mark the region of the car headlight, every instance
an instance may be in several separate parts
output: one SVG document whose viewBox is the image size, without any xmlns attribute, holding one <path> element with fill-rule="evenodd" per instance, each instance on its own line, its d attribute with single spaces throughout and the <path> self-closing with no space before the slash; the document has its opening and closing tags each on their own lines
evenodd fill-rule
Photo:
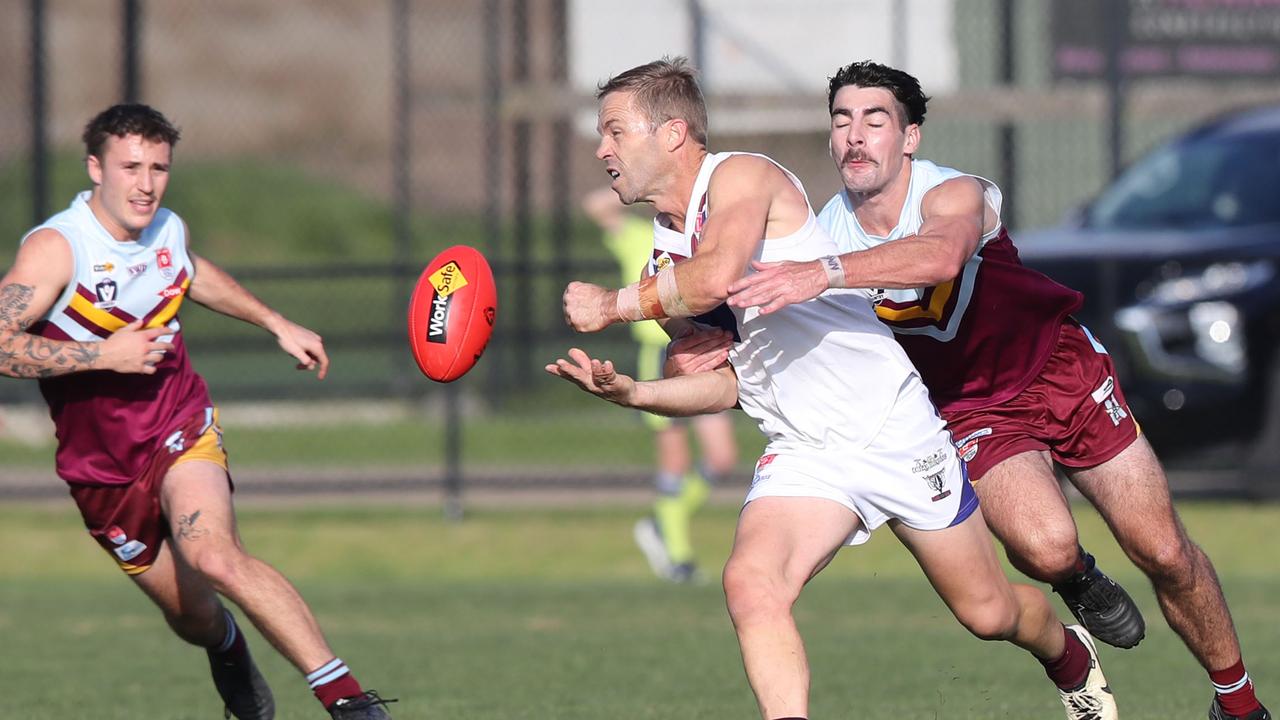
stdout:
<svg viewBox="0 0 1280 720">
<path fill-rule="evenodd" d="M 1164 375 L 1177 378 L 1236 383 L 1244 381 L 1248 360 L 1242 313 L 1238 307 L 1229 299 L 1267 284 L 1275 276 L 1275 268 L 1270 261 L 1225 262 L 1209 265 L 1199 273 L 1165 280 L 1156 285 L 1142 303 L 1117 311 L 1116 325 L 1134 340 L 1137 359 Z"/>
<path fill-rule="evenodd" d="M 1240 312 L 1235 305 L 1224 301 L 1208 301 L 1194 304 L 1188 308 L 1188 319 L 1194 339 L 1196 354 L 1204 360 L 1233 374 L 1241 374 L 1245 370 L 1246 358 Z"/>
<path fill-rule="evenodd" d="M 1147 302 L 1173 306 L 1205 300 L 1214 299 L 1250 291 L 1271 281 L 1275 274 L 1275 269 L 1271 261 L 1260 260 L 1248 262 L 1222 262 L 1209 265 L 1198 273 L 1170 279 L 1161 282 L 1152 289 Z"/>
</svg>

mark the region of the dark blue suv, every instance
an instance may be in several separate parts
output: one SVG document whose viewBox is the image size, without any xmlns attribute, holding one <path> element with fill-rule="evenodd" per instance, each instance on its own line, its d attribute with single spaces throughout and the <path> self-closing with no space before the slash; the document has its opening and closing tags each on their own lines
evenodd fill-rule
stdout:
<svg viewBox="0 0 1280 720">
<path fill-rule="evenodd" d="M 1116 362 L 1126 396 L 1153 445 L 1165 460 L 1235 472 L 1236 489 L 1261 495 L 1280 496 L 1280 265 L 1280 105 L 1231 112 L 1196 128 L 1144 156 L 1061 227 L 1015 234 L 1024 263 L 1087 295 L 1079 318 L 1106 343 Z"/>
</svg>

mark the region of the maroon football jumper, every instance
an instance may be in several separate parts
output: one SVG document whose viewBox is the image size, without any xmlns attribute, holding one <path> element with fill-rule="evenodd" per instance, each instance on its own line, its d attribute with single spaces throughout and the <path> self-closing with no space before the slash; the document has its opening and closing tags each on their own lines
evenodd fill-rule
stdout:
<svg viewBox="0 0 1280 720">
<path fill-rule="evenodd" d="M 1139 434 L 1115 379 L 1115 369 L 1106 350 L 1069 316 L 1083 305 L 1083 295 L 1023 265 L 1007 230 L 1001 225 L 983 236 L 983 242 L 954 279 L 921 290 L 886 290 L 876 306 L 877 316 L 890 327 L 921 375 L 948 426 L 975 482 L 997 463 L 1022 452 L 1045 450 L 1064 466 L 1091 467 L 1114 457 Z M 884 238 L 863 231 L 846 192 L 838 193 L 821 212 L 820 220 L 845 251 L 863 249 L 917 233 L 923 222 L 921 207 L 926 194 L 940 183 L 966 174 L 913 159 L 911 183 L 898 225 Z M 1002 196 L 993 182 L 969 175 L 982 184 L 986 201 L 998 214 Z"/>
<path fill-rule="evenodd" d="M 169 530 L 159 510 L 158 495 L 165 471 L 200 442 L 203 433 L 216 433 L 205 441 L 217 441 L 214 413 L 206 385 L 191 365 L 177 316 L 195 274 L 194 263 L 186 248 L 186 228 L 179 216 L 162 207 L 136 241 L 117 241 L 99 222 L 88 204 L 90 192 L 83 192 L 67 208 L 36 229 L 54 229 L 66 240 L 73 258 L 73 273 L 67 288 L 29 332 L 55 341 L 101 342 L 129 323 L 141 319 L 143 327 L 167 327 L 172 347 L 156 365 L 152 375 L 89 371 L 41 379 L 39 385 L 55 424 L 57 440 L 56 465 L 58 475 L 68 484 L 89 530 L 129 573 L 145 570 Z M 226 464 L 220 445 L 216 444 L 205 457 Z"/>
</svg>

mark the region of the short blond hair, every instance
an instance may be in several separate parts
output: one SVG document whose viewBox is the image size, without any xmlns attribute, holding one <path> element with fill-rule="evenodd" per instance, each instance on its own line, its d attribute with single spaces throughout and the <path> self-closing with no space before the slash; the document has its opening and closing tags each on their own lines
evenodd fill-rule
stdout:
<svg viewBox="0 0 1280 720">
<path fill-rule="evenodd" d="M 600 100 L 610 93 L 621 91 L 632 92 L 635 105 L 655 127 L 673 119 L 685 120 L 690 137 L 703 146 L 707 144 L 707 114 L 705 102 L 694 70 L 685 57 L 668 57 L 633 68 L 614 76 L 599 86 L 595 99 Z"/>
</svg>

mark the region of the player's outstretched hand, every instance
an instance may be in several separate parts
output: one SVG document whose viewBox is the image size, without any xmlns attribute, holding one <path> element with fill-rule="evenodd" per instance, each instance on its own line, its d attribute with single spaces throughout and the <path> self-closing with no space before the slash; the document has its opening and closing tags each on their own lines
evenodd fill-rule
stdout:
<svg viewBox="0 0 1280 720">
<path fill-rule="evenodd" d="M 553 364 L 545 365 L 546 372 L 565 379 L 587 392 L 620 405 L 630 405 L 635 393 L 636 383 L 631 377 L 617 373 L 611 360 L 602 361 L 591 358 L 581 349 L 571 348 L 568 353 L 570 360 L 559 359 Z"/>
<path fill-rule="evenodd" d="M 771 313 L 788 305 L 806 301 L 815 297 L 829 288 L 827 274 L 820 261 L 790 262 L 767 263 L 752 261 L 750 266 L 756 271 L 730 284 L 728 303 L 734 307 L 750 307 L 759 306 L 762 314 Z"/>
<path fill-rule="evenodd" d="M 563 306 L 566 323 L 577 332 L 596 332 L 608 326 L 612 321 L 606 316 L 604 307 L 609 291 L 602 287 L 594 284 L 574 281 L 569 283 L 563 294 Z"/>
<path fill-rule="evenodd" d="M 321 336 L 310 330 L 286 319 L 282 320 L 273 330 L 282 349 L 298 361 L 297 370 L 317 370 L 317 379 L 323 380 L 326 376 L 329 362 Z"/>
<path fill-rule="evenodd" d="M 704 329 L 690 327 L 675 337 L 668 346 L 663 371 L 663 377 L 672 377 L 713 370 L 723 365 L 728 359 L 728 355 L 733 342 L 731 333 L 720 328 Z"/>
<path fill-rule="evenodd" d="M 129 323 L 115 332 L 101 343 L 99 361 L 96 367 L 121 373 L 140 374 L 150 375 L 156 372 L 156 366 L 174 346 L 171 342 L 162 342 L 158 340 L 161 336 L 173 334 L 167 326 L 143 328 L 143 321 L 139 319 Z"/>
</svg>

